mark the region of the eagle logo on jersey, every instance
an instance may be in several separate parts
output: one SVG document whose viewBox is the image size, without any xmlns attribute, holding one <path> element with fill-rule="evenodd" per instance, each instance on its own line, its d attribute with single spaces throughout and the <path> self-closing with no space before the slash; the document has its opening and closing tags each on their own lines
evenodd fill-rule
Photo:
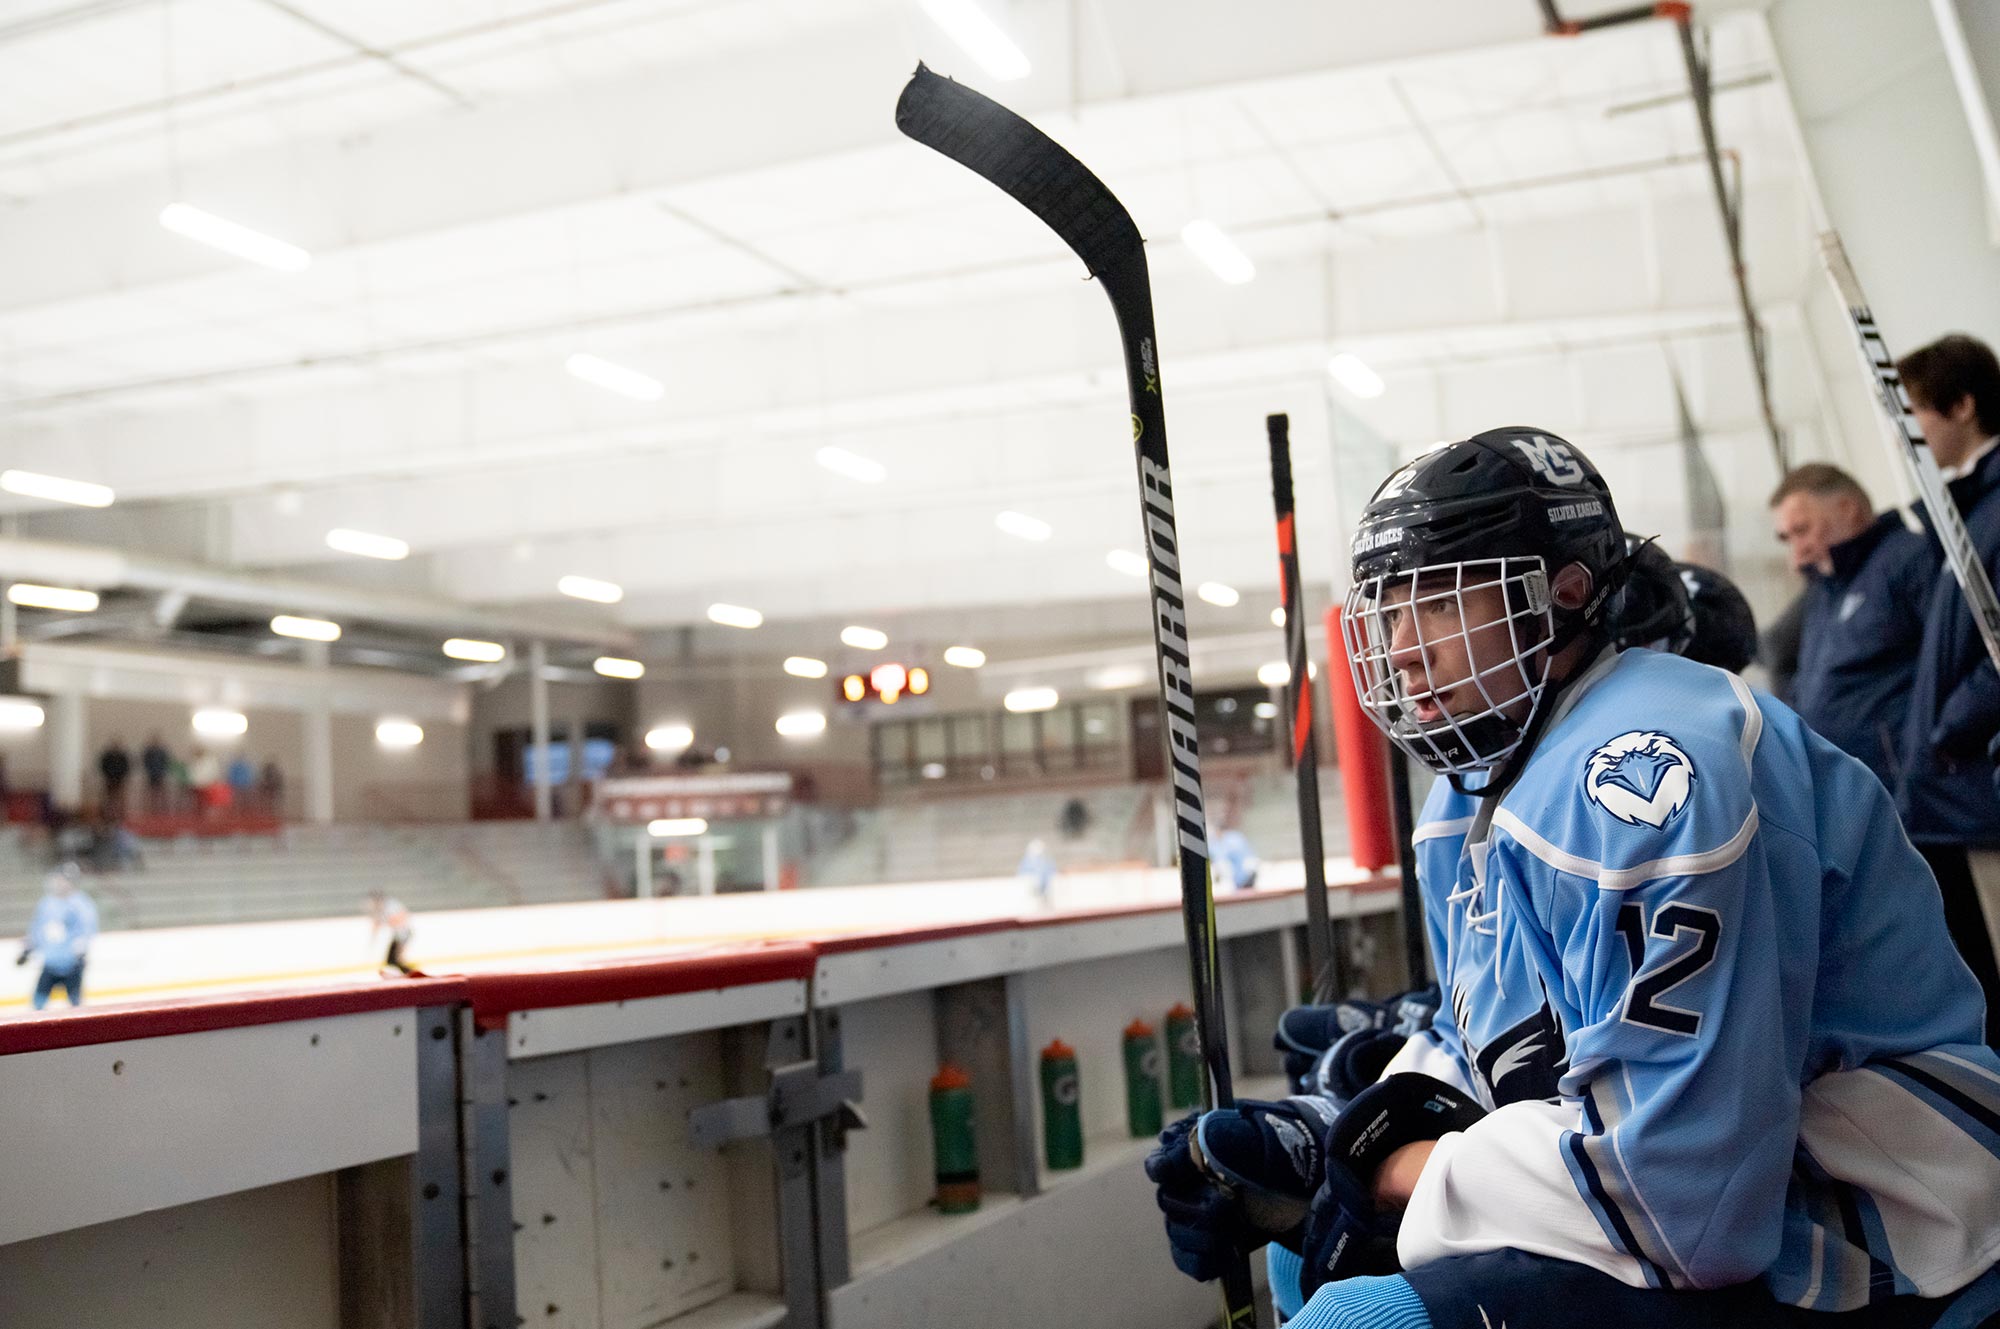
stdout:
<svg viewBox="0 0 2000 1329">
<path fill-rule="evenodd" d="M 1586 796 L 1622 822 L 1662 827 L 1687 804 L 1696 772 L 1690 759 L 1671 738 L 1658 732 L 1634 731 L 1620 735 L 1599 747 L 1588 758 L 1583 788 Z"/>
</svg>

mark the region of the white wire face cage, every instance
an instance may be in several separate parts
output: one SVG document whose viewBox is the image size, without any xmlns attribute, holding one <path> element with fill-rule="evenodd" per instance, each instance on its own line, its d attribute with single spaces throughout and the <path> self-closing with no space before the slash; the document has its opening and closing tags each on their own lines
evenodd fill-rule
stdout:
<svg viewBox="0 0 2000 1329">
<path fill-rule="evenodd" d="M 1441 774 L 1464 774 L 1497 766 L 1516 750 L 1544 694 L 1555 623 L 1545 563 L 1541 557 L 1514 557 L 1438 564 L 1358 581 L 1346 596 L 1343 618 L 1345 645 L 1360 705 L 1380 729 L 1419 762 Z M 1466 594 L 1495 589 L 1477 616 L 1467 616 Z M 1436 716 L 1419 719 L 1419 704 L 1436 707 Z"/>
</svg>

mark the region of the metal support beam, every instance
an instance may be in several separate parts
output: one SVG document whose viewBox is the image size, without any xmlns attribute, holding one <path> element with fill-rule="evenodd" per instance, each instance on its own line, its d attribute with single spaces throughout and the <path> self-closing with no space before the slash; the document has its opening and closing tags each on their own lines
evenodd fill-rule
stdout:
<svg viewBox="0 0 2000 1329">
<path fill-rule="evenodd" d="M 531 754 L 529 764 L 535 820 L 545 822 L 553 819 L 553 792 L 549 779 L 550 723 L 546 643 L 537 639 L 530 646 L 529 684 L 531 715 Z"/>
<path fill-rule="evenodd" d="M 331 681 L 327 677 L 329 650 L 325 642 L 306 642 L 303 653 L 307 667 L 314 676 L 302 714 L 303 758 L 302 786 L 305 817 L 315 824 L 330 824 L 334 818 L 333 764 L 331 726 Z"/>
<path fill-rule="evenodd" d="M 515 1329 L 518 1323 L 514 1254 L 514 1225 L 511 1186 L 511 1142 L 508 1115 L 506 1038 L 504 1029 L 486 1030 L 478 1028 L 469 1009 L 459 1011 L 459 1058 L 462 1093 L 462 1185 L 467 1236 L 465 1248 L 469 1314 L 466 1321 L 474 1329 Z"/>
</svg>

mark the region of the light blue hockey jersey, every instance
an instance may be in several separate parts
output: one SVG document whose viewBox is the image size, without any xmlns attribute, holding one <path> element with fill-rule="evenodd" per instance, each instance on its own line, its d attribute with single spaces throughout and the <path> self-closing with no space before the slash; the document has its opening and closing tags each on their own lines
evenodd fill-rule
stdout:
<svg viewBox="0 0 2000 1329">
<path fill-rule="evenodd" d="M 1510 1247 L 1588 1264 L 1637 1287 L 1712 1288 L 1762 1277 L 1781 1302 L 1838 1311 L 1894 1294 L 1944 1295 L 2000 1259 L 2000 1060 L 1982 1044 L 1982 995 L 1948 939 L 1935 880 L 1904 837 L 1887 794 L 1864 766 L 1812 733 L 1793 712 L 1726 672 L 1641 649 L 1601 657 L 1569 692 L 1524 772 L 1480 827 L 1478 801 L 1437 782 L 1415 832 L 1430 946 L 1448 997 L 1429 1035 L 1412 1041 L 1389 1070 L 1420 1069 L 1457 1082 L 1497 1110 L 1470 1130 L 1442 1141 L 1422 1174 L 1398 1241 L 1404 1264 Z"/>
</svg>

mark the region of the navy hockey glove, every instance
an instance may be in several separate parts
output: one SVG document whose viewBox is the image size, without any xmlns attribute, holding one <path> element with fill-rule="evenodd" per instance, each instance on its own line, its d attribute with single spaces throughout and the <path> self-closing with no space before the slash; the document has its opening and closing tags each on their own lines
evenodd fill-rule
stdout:
<svg viewBox="0 0 2000 1329">
<path fill-rule="evenodd" d="M 1146 1176 L 1155 1183 L 1175 1266 L 1199 1282 L 1218 1278 L 1227 1260 L 1273 1240 L 1296 1234 L 1321 1183 L 1325 1136 L 1334 1124 L 1334 1106 L 1313 1098 L 1292 1098 L 1277 1103 L 1243 1100 L 1234 1107 L 1189 1115 L 1161 1134 L 1159 1147 L 1145 1160 Z"/>
<path fill-rule="evenodd" d="M 1342 1036 L 1319 1057 L 1307 1079 L 1305 1091 L 1325 1097 L 1342 1107 L 1377 1082 L 1386 1067 L 1407 1041 L 1405 1034 L 1389 1029 L 1361 1029 Z"/>
<path fill-rule="evenodd" d="M 1416 1073 L 1398 1073 L 1360 1092 L 1341 1114 L 1327 1138 L 1324 1177 L 1298 1242 L 1302 1257 L 1301 1292 L 1308 1298 L 1324 1282 L 1356 1276 L 1399 1272 L 1395 1244 L 1401 1214 L 1378 1212 L 1373 1200 L 1374 1178 L 1385 1160 L 1399 1148 L 1466 1129 L 1484 1116 L 1486 1111 L 1464 1093 L 1432 1077 Z"/>
<path fill-rule="evenodd" d="M 1307 1080 L 1315 1063 L 1324 1052 L 1344 1035 L 1358 1031 L 1385 1028 L 1395 1019 L 1392 1009 L 1388 1004 L 1357 1000 L 1344 1000 L 1333 1003 L 1292 1007 L 1280 1017 L 1273 1042 L 1275 1049 L 1284 1054 L 1284 1068 L 1294 1092 L 1311 1092 Z"/>
</svg>

